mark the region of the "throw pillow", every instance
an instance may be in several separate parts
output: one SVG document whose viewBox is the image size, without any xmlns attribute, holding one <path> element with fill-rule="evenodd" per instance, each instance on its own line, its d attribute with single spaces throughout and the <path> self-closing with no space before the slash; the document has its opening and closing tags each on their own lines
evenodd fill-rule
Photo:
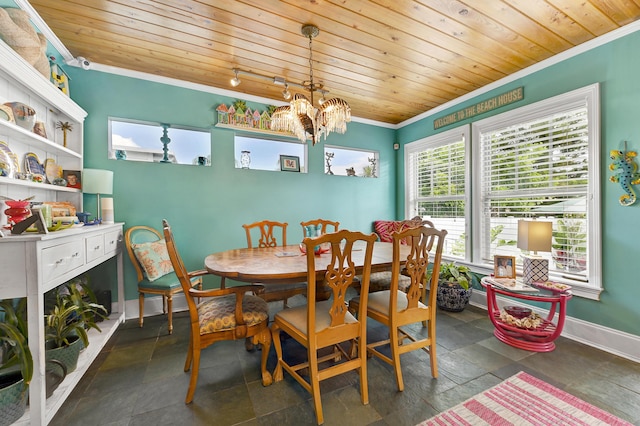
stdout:
<svg viewBox="0 0 640 426">
<path fill-rule="evenodd" d="M 174 271 L 167 250 L 165 240 L 161 239 L 156 241 L 137 244 L 132 244 L 133 251 L 141 266 L 147 279 L 151 282 L 161 277 Z"/>
</svg>

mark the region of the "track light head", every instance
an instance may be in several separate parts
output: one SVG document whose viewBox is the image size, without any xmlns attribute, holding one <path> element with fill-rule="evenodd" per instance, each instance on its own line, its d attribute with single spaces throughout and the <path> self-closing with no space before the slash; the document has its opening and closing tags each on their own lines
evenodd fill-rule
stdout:
<svg viewBox="0 0 640 426">
<path fill-rule="evenodd" d="M 238 70 L 236 69 L 234 69 L 235 77 L 230 80 L 230 83 L 232 87 L 237 87 L 241 82 L 238 77 Z"/>
<path fill-rule="evenodd" d="M 283 96 L 285 100 L 289 100 L 291 98 L 291 94 L 288 90 L 288 85 L 286 82 L 284 83 L 285 87 L 282 93 Z"/>
</svg>

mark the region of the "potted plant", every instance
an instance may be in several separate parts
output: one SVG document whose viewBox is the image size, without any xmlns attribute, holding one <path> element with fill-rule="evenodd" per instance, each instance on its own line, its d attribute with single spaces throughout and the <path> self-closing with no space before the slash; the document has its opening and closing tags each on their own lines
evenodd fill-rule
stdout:
<svg viewBox="0 0 640 426">
<path fill-rule="evenodd" d="M 91 328 L 101 331 L 96 322 L 96 318 L 105 318 L 107 311 L 103 306 L 84 298 L 83 294 L 76 284 L 69 284 L 63 287 L 64 291 L 56 290 L 55 295 L 55 303 L 49 313 L 45 315 L 45 344 L 47 361 L 56 359 L 65 365 L 67 372 L 72 372 L 76 368 L 80 350 L 89 345 L 87 330 Z"/>
<path fill-rule="evenodd" d="M 26 299 L 21 299 L 15 307 L 12 300 L 0 300 L 0 310 L 4 316 L 0 324 L 0 424 L 11 424 L 20 418 L 25 412 L 27 401 L 27 390 L 33 374 L 33 359 L 27 341 L 26 306 Z"/>
<path fill-rule="evenodd" d="M 468 305 L 472 291 L 471 283 L 472 281 L 472 275 L 471 271 L 467 266 L 461 265 L 456 265 L 455 262 L 441 264 L 440 268 L 437 292 L 437 306 L 441 309 L 453 312 L 460 312 Z"/>
</svg>

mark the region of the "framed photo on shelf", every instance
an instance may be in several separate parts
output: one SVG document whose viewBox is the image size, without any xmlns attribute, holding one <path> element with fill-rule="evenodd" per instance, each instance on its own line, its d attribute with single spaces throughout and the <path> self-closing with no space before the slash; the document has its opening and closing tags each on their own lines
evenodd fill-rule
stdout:
<svg viewBox="0 0 640 426">
<path fill-rule="evenodd" d="M 300 166 L 299 157 L 295 156 L 280 155 L 280 159 L 281 171 L 300 172 Z"/>
<path fill-rule="evenodd" d="M 506 256 L 494 255 L 494 278 L 516 278 L 516 258 L 513 256 Z"/>
<path fill-rule="evenodd" d="M 63 177 L 67 183 L 67 187 L 80 189 L 82 188 L 81 181 L 81 172 L 78 170 L 63 170 Z"/>
</svg>

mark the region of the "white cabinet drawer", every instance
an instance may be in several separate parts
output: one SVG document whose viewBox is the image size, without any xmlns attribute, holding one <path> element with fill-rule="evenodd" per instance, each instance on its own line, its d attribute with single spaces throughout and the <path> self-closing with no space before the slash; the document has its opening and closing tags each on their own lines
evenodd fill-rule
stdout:
<svg viewBox="0 0 640 426">
<path fill-rule="evenodd" d="M 105 255 L 110 255 L 116 252 L 118 248 L 120 241 L 122 241 L 122 230 L 120 229 L 114 231 L 108 232 L 104 234 L 104 249 Z"/>
<path fill-rule="evenodd" d="M 98 259 L 104 255 L 104 243 L 103 234 L 100 234 L 85 238 L 86 246 L 86 255 L 87 263 L 91 262 Z"/>
<path fill-rule="evenodd" d="M 45 282 L 49 281 L 72 270 L 83 266 L 85 262 L 84 249 L 82 241 L 74 241 L 42 249 L 43 281 Z"/>
</svg>

